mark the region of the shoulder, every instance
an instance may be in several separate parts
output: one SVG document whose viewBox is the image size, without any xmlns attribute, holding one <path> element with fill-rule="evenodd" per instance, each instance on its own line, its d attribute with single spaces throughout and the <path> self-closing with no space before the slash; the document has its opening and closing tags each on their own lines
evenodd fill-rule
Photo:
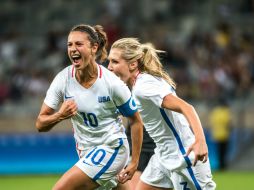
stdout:
<svg viewBox="0 0 254 190">
<path fill-rule="evenodd" d="M 70 66 L 68 66 L 61 70 L 57 75 L 57 77 L 61 78 L 61 79 L 65 78 L 72 77 L 72 76 L 74 73 L 74 68 L 71 64 Z"/>
<path fill-rule="evenodd" d="M 150 90 L 155 88 L 153 87 L 160 86 L 164 83 L 163 80 L 163 79 L 156 77 L 146 73 L 141 73 L 137 78 L 136 82 L 134 86 L 136 90 L 140 91 L 148 89 L 146 90 Z"/>
<path fill-rule="evenodd" d="M 73 66 L 69 66 L 67 67 L 66 67 L 59 72 L 54 78 L 50 85 L 51 89 L 55 89 L 62 90 L 64 89 L 67 83 L 71 78 L 72 76 L 73 71 L 74 73 Z"/>
<path fill-rule="evenodd" d="M 99 65 L 100 70 L 102 78 L 103 77 L 105 77 L 115 79 L 117 78 L 118 81 L 119 77 L 118 77 L 112 72 L 103 66 L 101 65 Z"/>
<path fill-rule="evenodd" d="M 141 73 L 138 77 L 136 83 L 138 85 L 152 85 L 150 84 L 156 85 L 160 85 L 158 84 L 164 83 L 164 79 L 160 78 L 161 77 L 156 77 L 150 74 L 145 73 Z"/>
<path fill-rule="evenodd" d="M 119 86 L 120 84 L 120 86 L 124 84 L 124 82 L 117 76 L 112 72 L 103 66 L 99 65 L 99 67 L 101 71 L 101 77 L 104 78 L 105 81 L 110 84 L 111 87 Z"/>
<path fill-rule="evenodd" d="M 164 94 L 169 94 L 174 92 L 174 90 L 171 85 L 168 84 L 163 78 L 157 77 L 151 75 L 146 73 L 143 73 L 138 76 L 138 77 L 135 85 L 133 89 L 134 94 L 138 96 L 147 96 L 147 97 Z"/>
</svg>

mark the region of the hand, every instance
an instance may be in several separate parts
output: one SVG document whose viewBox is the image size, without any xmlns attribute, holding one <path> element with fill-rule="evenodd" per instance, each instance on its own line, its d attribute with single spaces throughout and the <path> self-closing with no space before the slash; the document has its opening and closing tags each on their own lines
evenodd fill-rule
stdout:
<svg viewBox="0 0 254 190">
<path fill-rule="evenodd" d="M 66 119 L 71 117 L 77 114 L 77 109 L 78 111 L 77 105 L 74 100 L 71 99 L 69 100 L 64 101 L 60 108 L 58 112 L 60 114 L 60 118 L 62 119 Z"/>
<path fill-rule="evenodd" d="M 203 162 L 204 164 L 208 159 L 208 150 L 207 145 L 205 141 L 206 140 L 198 141 L 196 140 L 188 149 L 185 156 L 188 156 L 189 155 L 191 151 L 193 151 L 195 155 L 195 160 L 194 158 L 193 166 L 195 166 L 198 160 Z"/>
<path fill-rule="evenodd" d="M 135 164 L 130 163 L 127 167 L 120 172 L 117 176 L 118 181 L 123 184 L 127 181 L 131 179 L 133 176 L 137 168 L 137 165 Z"/>
</svg>

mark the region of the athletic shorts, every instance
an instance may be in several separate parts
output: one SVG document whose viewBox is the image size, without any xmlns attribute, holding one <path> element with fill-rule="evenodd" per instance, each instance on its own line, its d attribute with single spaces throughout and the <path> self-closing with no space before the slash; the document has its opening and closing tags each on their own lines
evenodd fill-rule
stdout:
<svg viewBox="0 0 254 190">
<path fill-rule="evenodd" d="M 141 151 L 139 162 L 137 170 L 141 172 L 143 172 L 148 164 L 150 159 L 154 153 L 155 152 L 147 152 Z"/>
<path fill-rule="evenodd" d="M 89 148 L 82 157 L 75 165 L 79 168 L 94 181 L 102 186 L 97 189 L 111 189 L 117 185 L 117 180 L 116 176 L 126 165 L 128 161 L 129 157 L 129 145 L 127 139 L 121 139 L 118 139 L 109 145 L 101 145 Z"/>
<path fill-rule="evenodd" d="M 156 160 L 156 155 L 154 154 L 150 160 L 150 161 L 141 176 L 141 180 L 145 183 L 156 187 L 167 188 L 174 188 L 174 190 L 180 190 L 184 189 L 195 190 L 214 190 L 216 187 L 216 185 L 212 179 L 212 176 L 210 168 L 209 160 L 205 163 L 198 161 L 196 166 L 194 167 L 189 167 L 178 170 L 171 171 L 167 169 L 161 164 L 159 162 L 157 158 Z"/>
</svg>

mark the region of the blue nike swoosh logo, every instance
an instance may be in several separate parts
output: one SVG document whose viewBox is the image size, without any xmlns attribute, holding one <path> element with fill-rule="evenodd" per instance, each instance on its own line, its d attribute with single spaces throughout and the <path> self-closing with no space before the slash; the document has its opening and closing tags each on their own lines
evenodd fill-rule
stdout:
<svg viewBox="0 0 254 190">
<path fill-rule="evenodd" d="M 69 99 L 75 97 L 73 96 L 67 96 L 65 93 L 64 97 L 65 99 Z"/>
<path fill-rule="evenodd" d="M 84 160 L 83 163 L 88 165 L 92 166 L 92 165 L 88 163 Z"/>
</svg>

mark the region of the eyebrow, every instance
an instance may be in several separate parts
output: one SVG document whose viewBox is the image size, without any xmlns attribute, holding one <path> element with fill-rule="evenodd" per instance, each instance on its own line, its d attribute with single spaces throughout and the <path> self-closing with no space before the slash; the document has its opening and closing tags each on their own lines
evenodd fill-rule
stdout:
<svg viewBox="0 0 254 190">
<path fill-rule="evenodd" d="M 77 41 L 68 41 L 67 44 L 74 43 L 85 43 L 85 41 L 79 41 L 81 40 Z"/>
<path fill-rule="evenodd" d="M 112 61 L 119 62 L 118 59 L 112 58 L 111 59 Z"/>
</svg>

